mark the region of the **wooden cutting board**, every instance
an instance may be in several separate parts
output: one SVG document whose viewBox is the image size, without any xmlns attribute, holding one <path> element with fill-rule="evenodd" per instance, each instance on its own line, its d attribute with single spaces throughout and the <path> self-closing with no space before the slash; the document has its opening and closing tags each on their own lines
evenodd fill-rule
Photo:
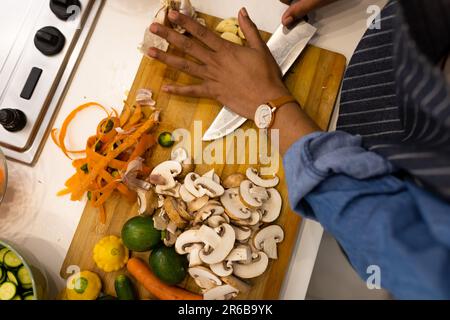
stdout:
<svg viewBox="0 0 450 320">
<path fill-rule="evenodd" d="M 345 56 L 309 45 L 286 77 L 286 84 L 305 110 L 317 123 L 325 131 L 328 127 L 340 86 L 346 63 Z M 222 107 L 216 101 L 175 96 L 160 92 L 161 85 L 169 83 L 189 84 L 198 81 L 187 75 L 167 67 L 155 60 L 144 57 L 138 71 L 127 102 L 129 105 L 133 105 L 136 91 L 141 88 L 148 88 L 154 91 L 158 108 L 162 109 L 162 122 L 157 132 L 171 131 L 180 128 L 185 128 L 193 132 L 193 120 L 202 120 L 203 132 L 207 129 Z M 66 279 L 75 267 L 96 272 L 101 276 L 106 293 L 114 295 L 114 278 L 126 270 L 107 274 L 98 269 L 92 259 L 92 250 L 97 241 L 107 235 L 120 235 L 123 224 L 130 218 L 137 214 L 137 205 L 133 206 L 119 196 L 114 196 L 106 205 L 108 218 L 105 225 L 99 224 L 97 210 L 88 205 L 84 211 L 61 270 L 61 276 Z M 301 221 L 300 217 L 289 209 L 287 186 L 285 182 L 283 167 L 278 173 L 282 180 L 277 188 L 282 196 L 284 202 L 281 216 L 276 222 L 285 230 L 285 240 L 279 246 L 279 259 L 270 263 L 268 270 L 261 276 L 251 281 L 252 289 L 248 295 L 239 295 L 239 299 L 278 299 L 283 280 L 286 273 Z M 195 171 L 201 174 L 212 168 L 223 178 L 232 173 L 239 172 L 245 173 L 248 165 L 210 165 L 201 164 L 196 166 Z M 170 158 L 170 150 L 157 146 L 149 163 L 155 165 Z M 213 30 L 221 19 L 205 15 L 201 15 Z M 192 280 L 188 279 L 181 285 L 189 290 L 197 291 L 198 289 Z M 152 297 L 146 290 L 139 286 L 140 297 L 144 299 Z M 249 122 L 244 125 L 243 129 L 254 128 L 253 124 Z M 147 260 L 149 253 L 135 254 Z M 262 32 L 264 39 L 268 41 L 270 34 Z M 224 150 L 225 157 L 229 158 L 231 153 Z M 209 143 L 202 143 L 205 148 Z"/>
</svg>

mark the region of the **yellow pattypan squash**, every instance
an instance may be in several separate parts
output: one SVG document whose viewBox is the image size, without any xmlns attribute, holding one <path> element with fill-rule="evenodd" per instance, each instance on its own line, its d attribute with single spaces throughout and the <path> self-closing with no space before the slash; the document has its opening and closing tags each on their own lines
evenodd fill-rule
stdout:
<svg viewBox="0 0 450 320">
<path fill-rule="evenodd" d="M 64 299 L 65 297 L 69 300 L 96 300 L 101 292 L 102 286 L 101 281 L 98 275 L 92 272 L 88 271 L 83 271 L 73 275 L 67 280 L 67 286 Z"/>
<path fill-rule="evenodd" d="M 129 253 L 128 249 L 124 246 L 121 239 L 115 236 L 107 236 L 99 241 L 94 248 L 93 257 L 95 262 L 99 268 L 106 272 L 110 272 L 117 271 L 124 267 L 128 261 L 129 257 Z"/>
</svg>

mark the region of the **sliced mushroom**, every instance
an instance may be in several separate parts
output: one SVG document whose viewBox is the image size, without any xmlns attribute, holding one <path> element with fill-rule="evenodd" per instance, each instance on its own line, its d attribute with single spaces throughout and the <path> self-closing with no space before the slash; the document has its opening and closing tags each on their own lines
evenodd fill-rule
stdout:
<svg viewBox="0 0 450 320">
<path fill-rule="evenodd" d="M 249 228 L 250 227 L 233 225 L 234 226 L 232 226 L 235 232 L 236 236 L 236 240 L 242 242 L 246 242 L 250 237 L 252 233 L 252 230 Z"/>
<path fill-rule="evenodd" d="M 189 221 L 193 220 L 195 217 L 195 215 L 187 211 L 187 206 L 185 202 L 180 199 L 177 199 L 178 210 L 177 210 L 179 214 L 184 220 Z"/>
<path fill-rule="evenodd" d="M 216 228 L 223 224 L 228 224 L 230 223 L 230 219 L 229 218 L 226 214 L 221 214 L 223 215 L 214 215 L 210 217 L 206 220 L 206 224 L 212 228 Z"/>
<path fill-rule="evenodd" d="M 201 266 L 196 266 L 198 267 L 193 267 L 188 269 L 188 272 L 190 275 L 194 280 L 199 287 L 205 290 L 209 290 L 217 286 L 218 286 L 222 285 L 222 281 L 209 269 L 205 267 Z"/>
<path fill-rule="evenodd" d="M 213 229 L 205 225 L 202 225 L 198 231 L 198 235 L 202 242 L 213 249 L 217 249 L 219 247 L 222 240 L 221 236 Z"/>
<path fill-rule="evenodd" d="M 175 234 L 178 228 L 176 224 L 172 221 L 170 221 L 167 226 L 166 230 L 170 233 Z"/>
<path fill-rule="evenodd" d="M 167 189 L 163 189 L 166 187 L 159 185 L 158 184 L 155 188 L 156 193 L 162 195 L 169 196 L 177 198 L 181 197 L 179 192 L 181 187 L 181 184 L 178 182 L 177 181 L 175 185 L 173 188 Z"/>
<path fill-rule="evenodd" d="M 182 179 L 183 178 L 189 173 L 193 171 L 195 167 L 193 161 L 189 157 L 187 151 L 183 148 L 177 148 L 172 151 L 171 156 L 171 160 L 175 161 L 180 163 L 182 168 L 181 173 L 177 176 Z"/>
<path fill-rule="evenodd" d="M 233 222 L 235 225 L 244 226 L 254 226 L 258 224 L 260 222 L 261 218 L 261 213 L 259 209 L 257 209 L 252 211 L 251 210 L 250 218 L 233 221 Z"/>
<path fill-rule="evenodd" d="M 213 169 L 209 171 L 202 176 L 205 177 L 212 179 L 215 182 L 219 184 L 221 183 L 220 178 L 217 174 L 216 174 L 214 169 Z"/>
<path fill-rule="evenodd" d="M 197 212 L 199 210 L 208 203 L 209 199 L 209 197 L 205 195 L 205 196 L 198 198 L 193 201 L 189 202 L 187 206 L 188 207 L 188 211 L 191 213 Z"/>
<path fill-rule="evenodd" d="M 225 190 L 224 189 L 220 184 L 216 182 L 212 179 L 208 177 L 203 176 L 196 179 L 193 184 L 197 191 L 198 190 L 204 190 L 203 192 L 211 198 L 214 198 L 219 197 L 223 195 Z"/>
<path fill-rule="evenodd" d="M 221 285 L 223 286 L 218 286 L 209 290 L 205 292 L 203 296 L 204 300 L 229 300 L 235 298 L 238 294 L 239 293 L 237 289 L 229 285 Z"/>
<path fill-rule="evenodd" d="M 179 192 L 181 198 L 184 202 L 188 203 L 195 200 L 197 198 L 189 192 L 186 188 L 185 185 L 181 185 Z"/>
<path fill-rule="evenodd" d="M 270 223 L 276 220 L 279 216 L 281 212 L 282 204 L 282 199 L 280 194 L 276 189 L 272 188 L 267 190 L 269 197 L 267 201 L 262 205 L 260 209 L 262 216 L 261 221 L 265 223 Z"/>
<path fill-rule="evenodd" d="M 171 197 L 167 197 L 164 202 L 164 208 L 171 221 L 175 223 L 178 228 L 182 229 L 186 227 L 187 221 L 183 219 L 180 213 L 179 203 L 175 198 Z"/>
<path fill-rule="evenodd" d="M 233 273 L 238 277 L 244 279 L 248 279 L 257 277 L 264 273 L 268 266 L 269 259 L 267 255 L 263 252 L 258 252 L 255 256 L 250 263 L 244 264 L 238 262 L 233 265 Z"/>
<path fill-rule="evenodd" d="M 199 198 L 205 195 L 206 193 L 204 189 L 200 186 L 197 186 L 194 184 L 196 180 L 200 178 L 200 176 L 193 172 L 191 172 L 186 175 L 184 182 L 184 185 L 188 192 L 190 192 L 194 197 Z"/>
<path fill-rule="evenodd" d="M 218 233 L 220 240 L 217 244 L 217 238 L 207 239 L 212 241 L 215 246 L 208 246 L 208 248 L 203 248 L 200 252 L 200 257 L 203 262 L 211 265 L 222 261 L 226 258 L 233 248 L 235 241 L 235 234 L 233 228 L 228 224 L 224 224 L 219 227 L 220 229 Z M 203 229 L 207 228 L 213 230 L 212 228 L 206 226 L 202 226 Z M 210 234 L 208 229 L 208 234 Z"/>
<path fill-rule="evenodd" d="M 236 220 L 243 220 L 247 219 L 251 217 L 252 211 L 241 202 L 239 195 L 239 188 L 233 188 L 225 191 L 223 195 L 220 200 L 227 214 L 231 219 Z"/>
<path fill-rule="evenodd" d="M 137 192 L 137 197 L 139 209 L 139 214 L 144 214 L 153 215 L 155 211 L 158 206 L 158 199 L 154 191 L 153 190 L 145 191 L 147 190 L 138 189 Z"/>
<path fill-rule="evenodd" d="M 280 226 L 276 225 L 271 225 L 257 232 L 253 240 L 254 245 L 257 249 L 262 250 L 266 253 L 269 258 L 274 259 L 278 259 L 277 250 L 277 244 L 284 240 L 284 231 Z"/>
<path fill-rule="evenodd" d="M 225 260 L 227 261 L 236 262 L 238 261 L 243 263 L 247 263 L 251 261 L 252 259 L 252 253 L 250 247 L 245 245 L 238 245 L 237 247 L 232 250 Z"/>
<path fill-rule="evenodd" d="M 166 229 L 170 221 L 170 220 L 167 214 L 164 209 L 165 208 L 161 208 L 158 214 L 154 215 L 153 220 L 155 229 L 162 231 Z"/>
<path fill-rule="evenodd" d="M 166 190 L 174 188 L 176 186 L 176 182 L 174 178 L 175 177 L 181 173 L 182 169 L 181 164 L 175 161 L 165 161 L 160 164 L 156 167 L 155 167 L 151 173 L 151 175 L 158 175 L 162 177 L 166 182 L 166 184 L 164 185 L 158 185 L 160 188 L 160 190 Z"/>
<path fill-rule="evenodd" d="M 197 212 L 195 218 L 194 223 L 200 223 L 206 220 L 210 217 L 216 215 L 221 215 L 225 213 L 224 209 L 220 204 L 218 205 L 210 201 L 204 206 L 199 210 Z"/>
<path fill-rule="evenodd" d="M 232 174 L 225 179 L 222 184 L 224 188 L 228 189 L 232 188 L 236 188 L 239 187 L 242 181 L 246 180 L 246 176 L 240 173 L 234 173 L 236 174 Z"/>
<path fill-rule="evenodd" d="M 270 179 L 263 179 L 259 174 L 258 170 L 254 168 L 248 168 L 246 172 L 246 175 L 249 180 L 256 185 L 261 187 L 268 188 L 272 188 L 279 184 L 279 178 L 276 176 Z"/>
<path fill-rule="evenodd" d="M 262 206 L 264 202 L 268 197 L 267 191 L 263 188 L 259 187 L 254 184 L 249 180 L 244 180 L 241 184 L 239 189 L 239 193 L 242 201 L 245 205 L 251 208 L 258 208 Z"/>
<path fill-rule="evenodd" d="M 178 237 L 181 233 L 180 229 L 174 232 L 176 233 L 174 233 L 167 231 L 163 240 L 165 246 L 170 247 L 174 246 Z"/>
<path fill-rule="evenodd" d="M 174 148 L 171 153 L 171 160 L 174 161 L 175 161 L 181 164 L 185 161 L 188 160 L 188 155 L 187 151 L 183 148 L 179 147 L 181 148 Z"/>
<path fill-rule="evenodd" d="M 230 285 L 235 288 L 239 290 L 240 293 L 244 293 L 244 294 L 248 293 L 251 289 L 251 286 L 245 282 L 231 275 L 227 276 L 221 277 L 221 280 L 225 283 Z"/>
<path fill-rule="evenodd" d="M 178 237 L 175 244 L 175 249 L 178 254 L 182 255 L 190 253 L 190 248 L 195 245 L 200 244 L 203 248 L 202 242 L 198 235 L 198 230 L 192 229 L 184 232 L 180 235 Z"/>
<path fill-rule="evenodd" d="M 195 243 L 197 244 L 193 244 L 190 246 L 186 247 L 185 251 L 188 252 L 187 258 L 188 258 L 189 263 L 189 267 L 193 267 L 202 265 L 203 263 L 200 258 L 199 255 L 200 250 L 204 247 L 204 245 L 199 243 Z"/>
<path fill-rule="evenodd" d="M 229 276 L 233 274 L 233 263 L 228 261 L 223 261 L 218 263 L 209 265 L 211 269 L 217 276 L 224 277 Z"/>
</svg>

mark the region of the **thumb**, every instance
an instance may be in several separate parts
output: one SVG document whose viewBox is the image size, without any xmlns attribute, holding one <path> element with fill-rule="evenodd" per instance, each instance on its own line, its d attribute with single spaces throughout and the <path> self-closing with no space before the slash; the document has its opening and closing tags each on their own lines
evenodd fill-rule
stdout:
<svg viewBox="0 0 450 320">
<path fill-rule="evenodd" d="M 251 48 L 260 48 L 264 46 L 265 46 L 265 42 L 262 40 L 261 36 L 257 27 L 254 23 L 250 18 L 246 9 L 242 8 L 239 13 L 239 25 L 241 29 L 244 34 L 248 44 Z"/>
<path fill-rule="evenodd" d="M 320 3 L 325 1 L 315 0 L 299 0 L 291 5 L 286 11 L 283 15 L 282 20 L 283 25 L 287 26 L 291 26 L 296 22 L 300 20 L 311 11 L 320 6 Z"/>
</svg>

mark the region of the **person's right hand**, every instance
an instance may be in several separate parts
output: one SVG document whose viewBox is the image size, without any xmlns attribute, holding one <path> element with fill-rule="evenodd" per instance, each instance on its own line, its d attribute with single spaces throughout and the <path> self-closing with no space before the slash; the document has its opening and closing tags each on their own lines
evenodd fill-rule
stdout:
<svg viewBox="0 0 450 320">
<path fill-rule="evenodd" d="M 287 26 L 291 26 L 300 20 L 306 15 L 312 11 L 319 8 L 336 1 L 337 0 L 295 0 L 290 2 L 291 4 L 287 11 L 283 14 L 282 21 L 283 25 Z M 282 0 L 282 2 L 286 3 L 286 1 Z"/>
</svg>

